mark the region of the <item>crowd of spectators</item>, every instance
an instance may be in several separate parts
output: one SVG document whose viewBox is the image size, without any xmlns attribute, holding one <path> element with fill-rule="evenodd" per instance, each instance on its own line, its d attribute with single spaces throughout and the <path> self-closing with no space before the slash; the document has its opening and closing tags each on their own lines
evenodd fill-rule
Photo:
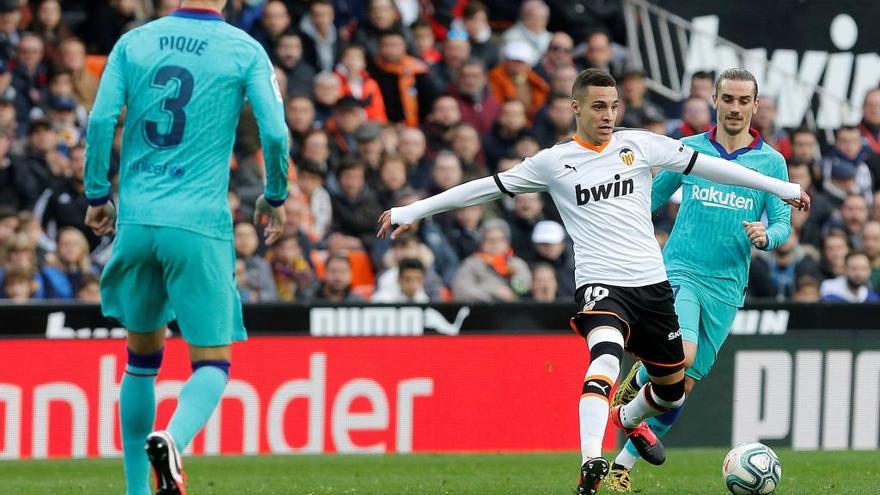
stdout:
<svg viewBox="0 0 880 495">
<path fill-rule="evenodd" d="M 264 172 L 256 122 L 247 107 L 243 113 L 230 166 L 229 204 L 235 221 L 236 279 L 244 302 L 382 302 L 570 300 L 574 291 L 572 246 L 549 196 L 529 193 L 420 220 L 414 231 L 393 241 L 375 238 L 379 213 L 487 174 L 507 170 L 540 149 L 569 138 L 575 128 L 568 98 L 578 70 L 594 66 L 617 75 L 621 92 L 620 125 L 647 129 L 678 138 L 706 131 L 713 127 L 713 73 L 694 73 L 688 97 L 679 102 L 663 102 L 649 91 L 644 74 L 628 65 L 620 2 L 456 0 L 229 0 L 226 18 L 261 42 L 275 64 L 291 138 L 290 197 L 286 203 L 287 233 L 269 248 L 251 221 L 255 198 L 262 192 Z M 99 301 L 98 278 L 112 248 L 112 239 L 96 236 L 82 223 L 87 204 L 83 195 L 84 135 L 87 115 L 97 92 L 101 61 L 122 33 L 173 11 L 176 0 L 70 0 L 0 1 L 0 262 L 3 297 L 16 302 L 47 298 Z M 749 282 L 750 297 L 802 301 L 876 301 L 880 276 L 880 88 L 866 94 L 862 122 L 837 129 L 831 145 L 807 128 L 785 131 L 775 126 L 773 99 L 764 97 L 752 125 L 788 159 L 790 177 L 814 197 L 810 213 L 792 211 L 792 237 L 772 253 L 755 252 Z M 675 219 L 675 203 L 654 214 L 657 237 L 662 245 Z"/>
</svg>

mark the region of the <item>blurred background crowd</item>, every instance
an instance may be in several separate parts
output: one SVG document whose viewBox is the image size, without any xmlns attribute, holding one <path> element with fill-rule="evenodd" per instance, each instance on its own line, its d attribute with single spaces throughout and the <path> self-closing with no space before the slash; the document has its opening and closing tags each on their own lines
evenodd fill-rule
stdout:
<svg viewBox="0 0 880 495">
<path fill-rule="evenodd" d="M 577 72 L 589 66 L 608 70 L 618 78 L 622 103 L 618 123 L 680 138 L 710 130 L 715 117 L 711 102 L 715 74 L 699 72 L 692 76 L 689 96 L 682 101 L 665 101 L 647 90 L 644 74 L 628 65 L 623 18 L 619 1 L 379 0 L 229 0 L 226 19 L 259 40 L 275 64 L 291 138 L 290 197 L 286 203 L 288 232 L 277 244 L 266 248 L 251 221 L 254 201 L 262 191 L 264 172 L 255 118 L 244 108 L 230 167 L 229 203 L 236 223 L 237 281 L 244 302 L 570 301 L 574 290 L 572 248 L 551 200 L 544 194 L 526 194 L 421 220 L 414 232 L 393 241 L 375 239 L 380 212 L 512 166 L 543 148 L 570 137 L 574 128 L 569 94 Z M 112 239 L 95 236 L 82 222 L 87 205 L 83 192 L 83 134 L 106 55 L 124 32 L 173 11 L 177 0 L 0 0 L 0 259 L 3 297 L 15 302 L 57 298 L 97 302 L 100 271 L 112 248 Z M 779 301 L 877 301 L 880 275 L 880 88 L 866 94 L 862 122 L 838 129 L 830 140 L 806 128 L 783 130 L 775 124 L 773 99 L 763 97 L 753 123 L 763 139 L 787 157 L 790 179 L 801 184 L 814 198 L 811 212 L 792 212 L 793 234 L 774 253 L 754 252 L 748 296 Z M 678 205 L 673 201 L 655 215 L 656 234 L 661 245 L 673 226 Z"/>
</svg>

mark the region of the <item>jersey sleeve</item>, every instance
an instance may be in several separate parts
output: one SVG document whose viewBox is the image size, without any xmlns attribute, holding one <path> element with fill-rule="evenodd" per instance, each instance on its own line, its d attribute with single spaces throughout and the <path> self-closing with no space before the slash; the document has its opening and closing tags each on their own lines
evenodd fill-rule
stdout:
<svg viewBox="0 0 880 495">
<path fill-rule="evenodd" d="M 673 172 L 683 173 L 685 175 L 689 174 L 693 166 L 698 154 L 694 149 L 678 140 L 661 135 L 649 132 L 644 132 L 644 146 L 648 161 L 651 167 L 656 167 Z"/>
<path fill-rule="evenodd" d="M 90 205 L 99 206 L 108 201 L 110 196 L 111 184 L 108 176 L 109 172 L 111 152 L 118 118 L 126 101 L 125 62 L 126 38 L 122 37 L 115 45 L 108 57 L 107 63 L 103 72 L 95 101 L 88 122 L 86 136 L 86 152 L 84 177 L 85 195 Z"/>
<path fill-rule="evenodd" d="M 496 183 L 501 192 L 511 197 L 518 193 L 539 192 L 547 191 L 548 185 L 546 174 L 546 162 L 550 159 L 549 150 L 545 150 L 532 157 L 527 158 L 512 168 L 504 172 L 492 175 Z"/>
<path fill-rule="evenodd" d="M 246 95 L 252 106 L 259 128 L 259 135 L 265 160 L 266 178 L 265 197 L 269 203 L 276 207 L 282 205 L 287 196 L 287 184 L 289 152 L 289 138 L 284 114 L 283 101 L 271 62 L 263 49 L 259 49 L 247 73 L 246 88 Z"/>
<path fill-rule="evenodd" d="M 652 212 L 664 206 L 672 194 L 682 186 L 682 174 L 672 172 L 664 170 L 654 177 L 652 184 L 652 199 L 651 210 Z"/>
<path fill-rule="evenodd" d="M 791 208 L 782 200 L 773 194 L 765 193 L 766 199 L 765 204 L 765 208 L 768 220 L 767 237 L 767 243 L 762 249 L 766 251 L 771 251 L 780 245 L 786 242 L 791 233 Z M 789 180 L 786 166 L 783 159 L 779 156 L 774 156 L 775 165 L 770 175 L 778 179 L 785 181 Z"/>
</svg>

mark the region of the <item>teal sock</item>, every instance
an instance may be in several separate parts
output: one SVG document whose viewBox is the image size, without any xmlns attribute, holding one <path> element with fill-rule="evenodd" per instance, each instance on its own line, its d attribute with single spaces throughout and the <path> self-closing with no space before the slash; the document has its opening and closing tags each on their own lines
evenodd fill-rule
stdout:
<svg viewBox="0 0 880 495">
<path fill-rule="evenodd" d="M 182 452 L 208 420 L 217 406 L 222 397 L 228 378 L 229 361 L 199 361 L 193 363 L 193 373 L 184 385 L 179 396 L 177 407 L 170 421 L 167 430 L 174 440 L 178 448 Z"/>
<path fill-rule="evenodd" d="M 123 453 L 123 461 L 125 473 L 127 495 L 150 495 L 149 463 L 144 448 L 147 435 L 152 431 L 156 413 L 155 392 L 154 386 L 162 359 L 162 350 L 150 355 L 137 354 L 129 350 L 127 366 L 121 382 L 119 403 Z"/>
<path fill-rule="evenodd" d="M 649 376 L 646 368 L 643 364 L 639 369 L 636 376 L 636 381 L 639 388 L 643 387 L 649 380 Z"/>
</svg>

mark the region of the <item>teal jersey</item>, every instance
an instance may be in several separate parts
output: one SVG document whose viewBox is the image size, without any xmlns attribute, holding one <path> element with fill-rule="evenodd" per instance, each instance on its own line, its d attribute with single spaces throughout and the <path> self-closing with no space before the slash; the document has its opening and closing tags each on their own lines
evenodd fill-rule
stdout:
<svg viewBox="0 0 880 495">
<path fill-rule="evenodd" d="M 246 98 L 251 104 L 258 122 L 266 169 L 265 197 L 275 206 L 280 206 L 286 197 L 289 144 L 282 99 L 270 60 L 261 45 L 243 31 L 226 23 L 218 13 L 196 9 L 180 9 L 169 15 L 138 28 L 122 36 L 109 55 L 87 129 L 85 184 L 87 200 L 94 206 L 109 200 L 111 189 L 108 172 L 117 119 L 124 104 L 125 114 L 119 174 L 118 223 L 174 227 L 221 239 L 232 239 L 232 221 L 228 200 L 230 160 L 241 108 Z"/>
<path fill-rule="evenodd" d="M 767 230 L 768 243 L 763 249 L 768 251 L 785 242 L 791 233 L 790 206 L 773 194 L 747 188 L 719 184 L 696 176 L 663 171 L 653 179 L 652 210 L 661 207 L 678 188 L 682 187 L 682 202 L 669 238 L 663 250 L 664 260 L 670 280 L 685 280 L 703 289 L 707 295 L 730 305 L 742 306 L 748 278 L 752 245 L 742 225 L 743 221 L 760 221 L 765 212 L 769 223 Z M 749 146 L 729 154 L 713 139 L 714 131 L 681 139 L 698 152 L 730 160 L 768 176 L 787 181 L 788 177 L 784 157 L 753 132 L 755 138 Z"/>
</svg>

